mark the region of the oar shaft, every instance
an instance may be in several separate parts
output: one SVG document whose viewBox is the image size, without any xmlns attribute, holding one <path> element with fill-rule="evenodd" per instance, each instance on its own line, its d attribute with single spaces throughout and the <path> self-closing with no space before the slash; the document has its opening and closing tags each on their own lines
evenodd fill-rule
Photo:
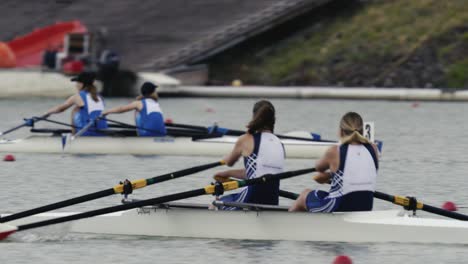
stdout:
<svg viewBox="0 0 468 264">
<path fill-rule="evenodd" d="M 184 124 L 172 123 L 165 123 L 165 125 L 169 127 L 182 128 L 189 129 L 198 130 L 202 132 L 207 133 L 209 132 L 207 127 L 191 125 Z"/>
<path fill-rule="evenodd" d="M 27 125 L 25 122 L 24 124 L 22 124 L 8 130 L 1 132 L 0 131 L 0 136 L 7 134 L 14 131 Z"/>
<path fill-rule="evenodd" d="M 24 123 L 8 130 L 1 132 L 0 131 L 0 136 L 2 136 L 14 131 L 25 126 L 29 126 L 28 121 L 25 121 Z M 46 115 L 43 115 L 38 118 L 33 118 L 33 121 L 43 120 L 47 115 L 48 117 L 47 113 Z"/>
<path fill-rule="evenodd" d="M 77 127 L 71 124 L 66 123 L 57 121 L 56 120 L 52 120 L 47 118 L 41 118 L 41 120 L 52 123 L 56 124 L 70 127 L 74 128 L 78 128 Z"/>
<path fill-rule="evenodd" d="M 209 185 L 204 188 L 192 190 L 160 197 L 149 199 L 121 205 L 109 207 L 77 214 L 38 222 L 24 225 L 18 226 L 19 231 L 55 224 L 101 215 L 116 212 L 147 206 L 169 202 L 184 199 L 190 198 L 206 194 L 214 194 L 216 189 L 215 185 Z M 228 191 L 247 186 L 266 183 L 273 180 L 280 180 L 316 171 L 314 168 L 300 170 L 291 171 L 275 174 L 270 174 L 262 176 L 261 177 L 247 180 L 237 181 L 231 181 L 222 183 L 224 191 Z"/>
<path fill-rule="evenodd" d="M 136 180 L 131 182 L 133 189 L 137 189 L 145 187 L 154 184 L 182 177 L 187 175 L 192 174 L 199 172 L 225 164 L 224 160 L 216 162 L 202 165 L 166 174 L 158 176 L 152 178 Z M 123 193 L 123 185 L 118 185 L 114 187 L 114 193 Z"/>
<path fill-rule="evenodd" d="M 166 128 L 168 135 L 177 136 L 190 136 L 205 135 L 208 133 L 206 129 L 205 130 L 201 130 L 192 128 L 189 126 L 185 127 L 182 128 L 184 129 L 176 130 L 170 128 Z M 117 124 L 124 128 L 139 129 L 155 133 L 160 133 L 160 131 L 157 131 L 125 123 L 111 119 L 106 118 L 107 121 L 110 122 Z M 166 126 L 168 126 L 167 123 Z"/>
<path fill-rule="evenodd" d="M 104 190 L 81 196 L 58 202 L 28 210 L 14 214 L 3 217 L 0 218 L 0 223 L 4 223 L 37 214 L 69 206 L 89 201 L 105 197 L 114 194 L 114 188 L 109 188 L 111 189 Z"/>
<path fill-rule="evenodd" d="M 20 231 L 40 227 L 55 224 L 97 216 L 105 214 L 127 210 L 135 208 L 168 202 L 197 196 L 205 194 L 205 188 L 179 193 L 174 194 L 156 198 L 139 201 L 131 203 L 90 211 L 69 216 L 56 218 L 52 219 L 29 224 L 22 225 L 18 226 L 18 231 Z"/>
<path fill-rule="evenodd" d="M 3 223 L 14 220 L 45 212 L 54 210 L 81 203 L 105 197 L 115 194 L 123 193 L 123 183 L 112 188 L 77 197 L 43 206 L 21 212 L 0 218 L 0 223 Z M 177 171 L 159 176 L 152 177 L 152 178 L 136 180 L 131 182 L 133 189 L 138 189 L 154 184 L 185 176 L 225 164 L 224 160 L 194 167 Z"/>
<path fill-rule="evenodd" d="M 87 132 L 90 127 L 93 126 L 94 123 L 98 120 L 99 120 L 99 116 L 98 118 L 93 119 L 88 122 L 87 125 L 80 129 L 76 134 L 71 137 L 71 140 L 73 140 L 79 137 L 85 133 L 86 132 Z"/>
</svg>

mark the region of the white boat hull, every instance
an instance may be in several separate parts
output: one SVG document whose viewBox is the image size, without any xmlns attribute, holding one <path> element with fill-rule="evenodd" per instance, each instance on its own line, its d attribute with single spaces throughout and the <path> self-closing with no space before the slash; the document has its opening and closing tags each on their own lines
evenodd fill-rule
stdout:
<svg viewBox="0 0 468 264">
<path fill-rule="evenodd" d="M 231 151 L 238 137 L 228 136 L 208 139 L 194 140 L 188 137 L 179 137 L 175 138 L 169 137 L 160 138 L 140 137 L 79 137 L 72 141 L 66 139 L 66 145 L 62 144 L 62 138 L 50 136 L 31 136 L 23 139 L 11 140 L 0 140 L 0 152 L 19 153 L 60 153 L 83 154 L 121 154 L 144 155 L 169 155 L 204 156 L 221 156 L 225 155 Z M 287 158 L 318 158 L 325 152 L 328 147 L 337 143 L 331 142 L 318 142 L 294 140 L 282 140 L 285 148 Z"/>
<path fill-rule="evenodd" d="M 67 224 L 71 232 L 84 233 L 126 235 L 202 238 L 269 240 L 321 241 L 338 242 L 388 242 L 468 244 L 468 222 L 448 219 L 438 219 L 411 217 L 402 214 L 398 211 L 381 211 L 323 214 L 294 213 L 279 211 L 213 211 L 202 209 L 172 208 L 168 209 L 154 208 L 142 208 L 72 222 Z M 7 224 L 21 224 L 68 215 L 73 213 L 48 213 L 10 222 Z"/>
</svg>

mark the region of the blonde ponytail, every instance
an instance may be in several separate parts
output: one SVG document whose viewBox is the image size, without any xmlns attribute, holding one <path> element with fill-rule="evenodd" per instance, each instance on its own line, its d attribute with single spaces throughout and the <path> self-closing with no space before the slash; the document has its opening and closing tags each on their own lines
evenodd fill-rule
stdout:
<svg viewBox="0 0 468 264">
<path fill-rule="evenodd" d="M 356 143 L 365 144 L 371 143 L 367 138 L 363 136 L 363 121 L 361 117 L 358 113 L 352 112 L 347 112 L 342 118 L 340 122 L 341 136 L 341 143 L 344 144 Z"/>
</svg>

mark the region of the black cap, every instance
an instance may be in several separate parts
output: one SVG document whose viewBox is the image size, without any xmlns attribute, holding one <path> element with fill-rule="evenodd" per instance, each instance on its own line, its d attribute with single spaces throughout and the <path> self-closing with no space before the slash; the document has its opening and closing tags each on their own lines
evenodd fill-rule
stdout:
<svg viewBox="0 0 468 264">
<path fill-rule="evenodd" d="M 141 94 L 145 96 L 148 95 L 150 95 L 155 92 L 155 91 L 158 86 L 150 82 L 145 82 L 141 87 Z"/>
<path fill-rule="evenodd" d="M 82 83 L 85 85 L 88 85 L 93 84 L 94 81 L 96 77 L 96 74 L 92 72 L 81 72 L 79 75 L 72 78 L 71 81 L 76 82 L 74 81 Z"/>
</svg>

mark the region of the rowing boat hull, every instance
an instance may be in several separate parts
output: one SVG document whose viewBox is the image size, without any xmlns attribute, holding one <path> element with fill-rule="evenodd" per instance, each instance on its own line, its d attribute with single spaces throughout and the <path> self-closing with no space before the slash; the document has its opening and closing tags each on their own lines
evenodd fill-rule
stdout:
<svg viewBox="0 0 468 264">
<path fill-rule="evenodd" d="M 238 137 L 228 136 L 217 138 L 194 140 L 188 137 L 179 137 L 175 138 L 169 137 L 160 138 L 140 137 L 80 137 L 73 140 L 66 140 L 64 145 L 61 137 L 45 136 L 31 136 L 23 139 L 11 140 L 0 140 L 0 152 L 19 153 L 60 153 L 83 154 L 120 154 L 143 155 L 202 156 L 222 156 L 231 151 Z M 332 142 L 318 142 L 294 140 L 282 140 L 285 148 L 287 158 L 317 158 L 321 156 L 329 146 L 336 144 Z"/>
<path fill-rule="evenodd" d="M 332 242 L 388 242 L 468 244 L 468 222 L 453 220 L 423 218 L 404 216 L 398 211 L 380 211 L 324 214 L 294 213 L 279 211 L 212 211 L 200 208 L 171 208 L 167 209 L 157 208 L 141 208 L 77 221 L 67 224 L 71 232 L 84 233 L 148 236 L 203 238 L 267 240 L 325 241 Z M 19 224 L 68 215 L 72 213 L 49 213 L 11 222 L 13 224 Z"/>
</svg>

